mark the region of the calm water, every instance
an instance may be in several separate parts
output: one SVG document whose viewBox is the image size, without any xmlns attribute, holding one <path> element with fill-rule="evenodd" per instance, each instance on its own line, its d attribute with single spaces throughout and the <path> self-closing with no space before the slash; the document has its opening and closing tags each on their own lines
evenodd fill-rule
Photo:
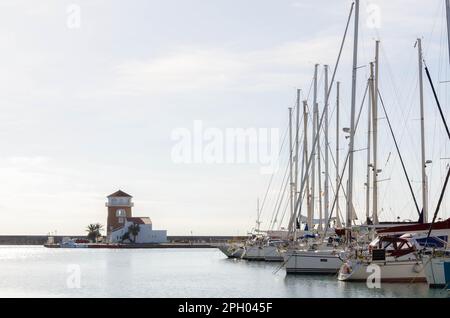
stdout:
<svg viewBox="0 0 450 318">
<path fill-rule="evenodd" d="M 284 269 L 277 271 L 279 265 L 275 264 L 250 262 L 226 259 L 218 249 L 145 249 L 127 250 L 65 249 L 47 249 L 43 247 L 34 247 L 0 246 L 0 297 L 442 297 L 447 296 L 447 292 L 429 290 L 426 284 L 384 284 L 380 290 L 368 290 L 364 284 L 339 282 L 332 276 L 286 276 Z"/>
</svg>

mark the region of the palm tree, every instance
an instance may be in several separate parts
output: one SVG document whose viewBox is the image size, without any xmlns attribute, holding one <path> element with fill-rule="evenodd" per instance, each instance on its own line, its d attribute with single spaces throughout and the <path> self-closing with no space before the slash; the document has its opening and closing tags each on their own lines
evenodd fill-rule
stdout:
<svg viewBox="0 0 450 318">
<path fill-rule="evenodd" d="M 100 236 L 101 238 L 101 231 L 103 230 L 103 226 L 101 224 L 97 223 L 95 224 L 90 224 L 88 225 L 86 230 L 88 233 L 87 238 L 88 236 L 88 239 L 94 242 L 97 242 L 97 240 Z"/>
<path fill-rule="evenodd" d="M 120 238 L 122 244 L 125 240 L 129 240 L 131 242 L 129 235 L 130 235 L 129 232 L 125 232 Z"/>
<path fill-rule="evenodd" d="M 140 229 L 140 225 L 138 224 L 133 224 L 128 227 L 128 233 L 132 235 L 133 237 L 133 243 L 135 243 L 137 235 L 139 234 Z"/>
</svg>

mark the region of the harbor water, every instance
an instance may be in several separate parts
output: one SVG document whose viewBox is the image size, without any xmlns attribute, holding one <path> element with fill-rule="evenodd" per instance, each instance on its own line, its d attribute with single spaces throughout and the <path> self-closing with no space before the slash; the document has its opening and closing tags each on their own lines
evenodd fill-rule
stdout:
<svg viewBox="0 0 450 318">
<path fill-rule="evenodd" d="M 218 249 L 49 249 L 39 246 L 0 246 L 0 297 L 217 297 L 221 298 L 234 297 L 267 298 L 290 297 L 340 297 L 447 297 L 447 291 L 429 289 L 426 284 L 382 284 L 380 289 L 368 289 L 365 283 L 347 283 L 338 281 L 335 275 L 327 276 L 309 276 L 287 275 L 279 263 L 263 263 L 227 259 Z"/>
</svg>

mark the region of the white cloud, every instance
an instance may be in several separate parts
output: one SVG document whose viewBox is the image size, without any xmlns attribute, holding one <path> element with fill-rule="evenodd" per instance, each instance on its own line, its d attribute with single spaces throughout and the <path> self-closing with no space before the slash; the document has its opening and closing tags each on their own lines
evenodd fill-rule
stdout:
<svg viewBox="0 0 450 318">
<path fill-rule="evenodd" d="M 230 50 L 214 48 L 185 48 L 176 50 L 168 55 L 144 60 L 133 60 L 124 62 L 116 67 L 116 77 L 113 85 L 115 93 L 130 95 L 151 94 L 206 90 L 255 90 L 259 89 L 274 90 L 281 87 L 294 86 L 310 77 L 314 62 L 334 63 L 339 45 L 339 40 L 335 37 L 318 37 L 308 41 L 300 42 L 290 42 L 274 47 L 264 49 L 241 52 Z"/>
<path fill-rule="evenodd" d="M 8 162 L 16 166 L 32 166 L 36 167 L 49 162 L 50 158 L 43 156 L 15 156 L 7 158 L 7 162 Z"/>
</svg>

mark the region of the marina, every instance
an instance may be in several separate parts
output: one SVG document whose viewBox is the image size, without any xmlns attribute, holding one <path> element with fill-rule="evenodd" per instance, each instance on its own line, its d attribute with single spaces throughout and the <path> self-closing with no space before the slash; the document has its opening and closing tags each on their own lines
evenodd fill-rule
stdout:
<svg viewBox="0 0 450 318">
<path fill-rule="evenodd" d="M 4 219 L 0 226 L 0 298 L 22 297 L 71 298 L 450 298 L 450 114 L 450 0 L 434 0 L 435 13 L 418 1 L 410 5 L 417 15 L 405 16 L 404 6 L 360 0 L 339 3 L 328 0 L 328 4 L 284 3 L 278 13 L 273 4 L 257 3 L 263 17 L 253 21 L 255 4 L 242 4 L 251 14 L 236 17 L 236 6 L 225 2 L 219 11 L 208 3 L 198 7 L 177 3 L 183 22 L 166 3 L 135 3 L 128 8 L 139 18 L 117 30 L 110 19 L 89 20 L 102 4 L 86 8 L 87 28 L 81 28 L 81 6 L 69 5 L 64 37 L 74 41 L 82 57 L 73 57 L 66 81 L 57 82 L 60 59 L 72 51 L 46 48 L 29 64 L 38 69 L 13 85 L 35 91 L 28 101 L 13 89 L 0 99 L 22 110 L 6 120 L 4 140 L 19 138 L 5 148 L 6 158 L 0 158 Z M 212 314 L 212 305 L 183 303 L 181 312 L 203 311 Z M 121 6 L 111 5 L 111 18 L 125 10 Z M 1 41 L 20 42 L 13 31 Z M 271 21 L 274 32 L 267 30 L 260 21 Z M 105 31 L 122 38 L 122 42 L 105 36 Z M 39 9 L 33 15 L 50 14 Z M 235 30 L 229 21 L 241 23 Z M 25 63 L 26 74 L 34 68 Z M 116 58 L 105 58 L 106 51 Z"/>
<path fill-rule="evenodd" d="M 257 199 L 256 222 L 248 240 L 243 244 L 230 244 L 219 249 L 230 259 L 240 258 L 248 261 L 281 262 L 286 274 L 308 274 L 337 275 L 337 280 L 345 282 L 365 282 L 369 288 L 375 283 L 380 289 L 381 283 L 426 283 L 429 288 L 437 287 L 450 289 L 449 255 L 450 219 L 444 220 L 440 219 L 442 201 L 446 194 L 450 177 L 450 165 L 445 166 L 446 176 L 440 189 L 435 211 L 430 211 L 428 178 L 426 168 L 433 161 L 427 160 L 426 150 L 427 140 L 425 132 L 424 72 L 434 97 L 434 104 L 439 113 L 440 124 L 444 129 L 444 140 L 450 143 L 450 130 L 424 56 L 422 38 L 417 38 L 414 47 L 417 51 L 418 63 L 418 98 L 420 122 L 421 186 L 420 190 L 421 200 L 420 206 L 394 132 L 380 89 L 380 64 L 380 52 L 381 40 L 374 40 L 374 57 L 369 63 L 365 89 L 360 108 L 357 103 L 360 32 L 360 0 L 355 0 L 351 6 L 340 48 L 330 81 L 328 65 L 323 65 L 323 73 L 319 74 L 319 65 L 315 63 L 309 98 L 301 102 L 302 90 L 297 88 L 296 105 L 288 108 L 287 142 L 281 146 L 280 153 L 286 150 L 288 160 L 277 199 L 269 222 L 261 222 L 262 209 Z M 378 166 L 378 155 L 379 113 L 382 109 L 398 158 L 417 213 L 417 220 L 380 220 L 379 199 L 379 174 L 383 172 Z M 339 140 L 342 134 L 339 130 L 340 83 L 334 83 L 352 17 L 353 21 L 353 40 L 350 121 L 350 127 L 342 129 L 350 143 L 342 170 L 338 160 L 333 161 L 336 183 L 333 194 L 329 192 L 331 179 L 329 157 L 331 153 L 329 129 L 329 111 L 331 95 L 335 84 L 336 136 L 336 148 L 335 157 L 339 158 Z M 367 148 L 362 149 L 366 154 L 365 218 L 358 217 L 354 201 L 356 177 L 354 173 L 356 152 L 355 142 L 360 131 L 360 115 L 366 111 L 367 125 Z M 319 75 L 322 79 L 324 94 L 319 104 Z M 342 191 L 345 201 L 344 217 L 339 209 Z M 447 22 L 450 26 L 450 4 L 446 1 Z M 272 185 L 271 179 L 264 197 L 263 207 Z M 262 223 L 270 225 L 264 231 L 261 227 Z M 347 176 L 347 186 L 343 187 L 342 182 Z M 447 34 L 447 42 L 450 46 L 450 34 Z M 312 120 L 312 131 L 308 126 Z"/>
</svg>

